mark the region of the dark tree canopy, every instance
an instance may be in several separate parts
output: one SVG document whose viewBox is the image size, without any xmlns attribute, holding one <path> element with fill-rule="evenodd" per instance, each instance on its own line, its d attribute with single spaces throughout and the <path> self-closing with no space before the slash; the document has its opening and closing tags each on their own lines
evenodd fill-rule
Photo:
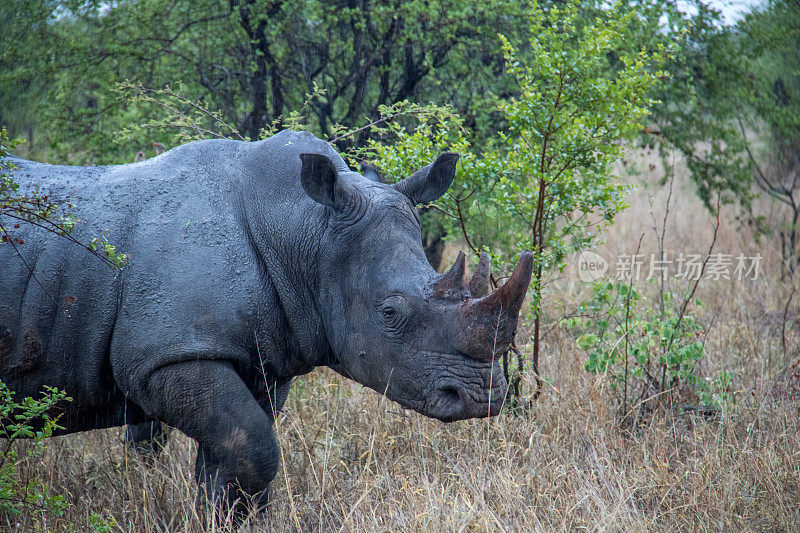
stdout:
<svg viewBox="0 0 800 533">
<path fill-rule="evenodd" d="M 71 153 L 79 161 L 120 161 L 138 152 L 109 142 L 122 125 L 141 119 L 146 111 L 129 106 L 114 93 L 115 83 L 127 80 L 153 89 L 181 82 L 184 94 L 216 110 L 244 136 L 256 139 L 262 130 L 303 106 L 308 94 L 318 94 L 308 104 L 314 130 L 329 135 L 333 124 L 353 127 L 375 116 L 379 105 L 407 101 L 448 103 L 467 116 L 470 127 L 487 128 L 492 119 L 485 110 L 504 93 L 503 62 L 496 31 L 515 37 L 525 25 L 524 3 L 500 2 L 477 3 L 462 1 L 433 2 L 303 1 L 212 0 L 186 1 L 150 0 L 113 2 L 70 2 L 26 0 L 0 6 L 0 16 L 9 23 L 0 37 L 0 119 L 13 133 L 27 135 L 35 151 L 51 146 L 60 159 Z"/>
</svg>

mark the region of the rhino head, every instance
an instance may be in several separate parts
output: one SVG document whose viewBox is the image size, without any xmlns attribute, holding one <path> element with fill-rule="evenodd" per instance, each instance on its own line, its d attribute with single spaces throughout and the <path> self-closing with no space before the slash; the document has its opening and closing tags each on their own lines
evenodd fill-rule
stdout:
<svg viewBox="0 0 800 533">
<path fill-rule="evenodd" d="M 497 361 L 516 334 L 517 320 L 532 273 L 533 260 L 530 252 L 523 252 L 513 273 L 503 286 L 488 295 L 489 257 L 483 253 L 474 276 L 468 282 L 463 251 L 449 270 L 439 275 L 426 260 L 420 237 L 420 223 L 415 205 L 434 201 L 447 191 L 454 177 L 458 154 L 446 153 L 409 177 L 393 185 L 385 185 L 339 169 L 326 155 L 302 154 L 301 182 L 308 196 L 326 207 L 326 244 L 319 253 L 318 309 L 334 356 L 331 368 L 426 416 L 445 421 L 498 415 L 508 386 Z"/>
</svg>

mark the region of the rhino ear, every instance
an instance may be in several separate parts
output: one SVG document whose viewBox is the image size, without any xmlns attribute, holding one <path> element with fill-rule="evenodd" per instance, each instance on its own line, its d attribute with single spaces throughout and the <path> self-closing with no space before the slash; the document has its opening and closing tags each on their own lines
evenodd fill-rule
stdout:
<svg viewBox="0 0 800 533">
<path fill-rule="evenodd" d="M 350 200 L 355 191 L 345 182 L 340 177 L 334 164 L 327 156 L 311 153 L 299 154 L 302 161 L 301 174 L 301 184 L 306 193 L 316 202 L 339 210 L 350 204 Z"/>
<path fill-rule="evenodd" d="M 459 158 L 459 154 L 453 153 L 445 153 L 438 156 L 435 162 L 424 167 L 405 179 L 395 184 L 394 187 L 405 195 L 415 204 L 432 202 L 442 196 L 450 186 L 455 176 L 456 163 Z"/>
</svg>

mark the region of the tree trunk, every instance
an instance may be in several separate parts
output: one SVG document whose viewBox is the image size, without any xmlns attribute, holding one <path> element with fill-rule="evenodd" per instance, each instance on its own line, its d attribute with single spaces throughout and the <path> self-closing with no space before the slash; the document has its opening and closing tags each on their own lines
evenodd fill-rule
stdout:
<svg viewBox="0 0 800 533">
<path fill-rule="evenodd" d="M 277 15 L 282 2 L 278 1 L 271 5 L 268 12 L 254 23 L 252 19 L 252 7 L 256 4 L 256 0 L 230 0 L 231 9 L 239 8 L 240 24 L 251 41 L 251 53 L 255 62 L 255 69 L 250 78 L 251 98 L 251 110 L 240 125 L 239 132 L 253 140 L 258 140 L 261 130 L 270 122 L 270 114 L 267 108 L 268 83 L 272 85 L 272 117 L 279 118 L 283 113 L 283 93 L 279 69 L 271 50 L 266 35 L 266 26 L 269 19 Z"/>
</svg>

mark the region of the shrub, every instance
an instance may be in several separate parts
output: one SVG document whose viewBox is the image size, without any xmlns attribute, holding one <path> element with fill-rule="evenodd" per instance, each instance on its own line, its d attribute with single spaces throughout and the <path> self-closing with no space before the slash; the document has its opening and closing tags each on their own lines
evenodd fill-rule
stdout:
<svg viewBox="0 0 800 533">
<path fill-rule="evenodd" d="M 14 398 L 15 394 L 0 380 L 0 515 L 16 515 L 28 510 L 59 515 L 66 504 L 64 497 L 50 492 L 49 488 L 38 478 L 22 479 L 19 472 L 20 465 L 28 459 L 41 457 L 46 448 L 44 440 L 52 435 L 55 430 L 63 429 L 50 414 L 54 406 L 63 401 L 70 401 L 65 392 L 52 387 L 45 386 L 40 399 L 28 397 L 18 401 Z M 21 439 L 30 439 L 31 443 L 21 455 L 18 450 Z"/>
<path fill-rule="evenodd" d="M 583 332 L 577 341 L 587 355 L 584 369 L 607 379 L 609 393 L 618 405 L 624 418 L 635 411 L 640 415 L 659 405 L 686 410 L 712 411 L 728 399 L 731 382 L 731 375 L 724 372 L 712 379 L 704 380 L 699 377 L 699 366 L 705 356 L 704 340 L 707 328 L 695 314 L 703 308 L 702 302 L 694 298 L 691 308 L 684 302 L 678 302 L 670 291 L 663 292 L 663 306 L 652 305 L 646 295 L 630 283 L 603 281 L 594 284 L 592 298 L 580 308 L 582 319 L 573 319 L 572 324 Z"/>
</svg>

